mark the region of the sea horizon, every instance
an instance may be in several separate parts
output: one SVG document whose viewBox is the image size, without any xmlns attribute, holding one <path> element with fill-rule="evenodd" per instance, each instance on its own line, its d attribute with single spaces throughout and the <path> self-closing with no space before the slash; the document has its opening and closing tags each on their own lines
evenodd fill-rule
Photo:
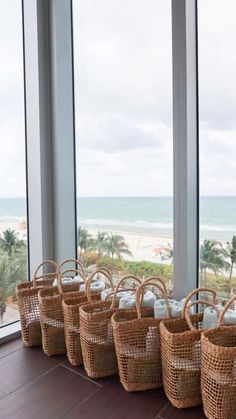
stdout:
<svg viewBox="0 0 236 419">
<path fill-rule="evenodd" d="M 128 196 L 104 197 L 77 197 L 77 203 L 78 225 L 88 229 L 114 231 L 141 233 L 172 237 L 173 235 L 173 197 L 169 196 L 146 196 L 132 197 Z M 202 240 L 206 238 L 225 241 L 231 240 L 233 235 L 236 234 L 236 196 L 200 196 L 200 236 Z M 26 199 L 23 197 L 12 197 L 8 198 L 0 198 L 0 222 L 16 222 L 20 219 L 26 218 Z"/>
</svg>

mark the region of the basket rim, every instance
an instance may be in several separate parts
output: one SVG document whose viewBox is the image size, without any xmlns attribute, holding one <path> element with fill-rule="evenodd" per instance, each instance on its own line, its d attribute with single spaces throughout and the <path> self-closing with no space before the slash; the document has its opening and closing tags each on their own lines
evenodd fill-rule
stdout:
<svg viewBox="0 0 236 419">
<path fill-rule="evenodd" d="M 125 309 L 119 309 L 113 314 L 112 319 L 114 325 L 126 324 L 129 323 L 139 320 L 139 321 L 142 320 L 153 319 L 161 321 L 160 320 L 160 319 L 155 318 L 153 314 L 153 316 L 146 316 L 145 318 L 145 313 L 149 314 L 150 313 L 154 311 L 152 308 L 148 307 L 144 307 L 142 308 L 142 312 L 144 316 L 139 319 L 136 307 L 135 308 Z M 132 319 L 126 320 L 125 321 L 121 320 L 123 316 L 127 315 L 128 314 L 134 314 L 136 317 Z"/>
<path fill-rule="evenodd" d="M 197 336 L 202 334 L 203 333 L 203 329 L 199 329 L 193 330 L 190 329 L 186 319 L 184 318 L 186 317 L 179 317 L 181 318 L 174 319 L 170 319 L 162 320 L 160 324 L 161 329 L 163 334 L 167 335 L 174 338 L 175 337 L 177 338 L 183 336 L 183 335 L 188 336 Z M 188 329 L 184 331 L 179 332 L 171 331 L 167 328 L 167 325 L 171 323 L 173 324 L 175 323 L 177 324 L 182 322 L 185 321 L 186 321 L 186 326 Z M 198 313 L 200 314 L 194 314 L 189 318 L 193 318 L 193 316 L 197 319 L 203 315 L 203 313 Z"/>
<path fill-rule="evenodd" d="M 227 331 L 230 336 L 231 333 L 236 336 L 236 325 L 232 326 L 228 326 L 224 325 L 226 326 L 221 326 L 214 329 L 209 329 L 204 331 L 201 336 L 201 343 L 203 343 L 203 346 L 208 346 L 209 350 L 211 350 L 215 352 L 219 352 L 226 355 L 228 354 L 232 355 L 233 353 L 236 357 L 236 345 L 234 346 L 222 346 L 212 342 L 210 339 L 211 335 L 219 332 L 223 332 Z"/>
</svg>

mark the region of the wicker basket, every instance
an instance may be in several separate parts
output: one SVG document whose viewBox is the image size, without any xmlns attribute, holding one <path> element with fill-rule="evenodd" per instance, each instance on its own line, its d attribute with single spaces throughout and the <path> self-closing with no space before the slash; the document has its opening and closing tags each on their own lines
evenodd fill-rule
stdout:
<svg viewBox="0 0 236 419">
<path fill-rule="evenodd" d="M 186 299 L 183 311 L 183 317 L 178 319 L 173 319 L 162 321 L 160 325 L 162 362 L 163 379 L 163 383 L 166 395 L 172 404 L 178 408 L 184 408 L 202 404 L 200 382 L 200 339 L 202 330 L 203 313 L 189 315 L 188 313 L 192 304 L 205 304 L 215 308 L 216 296 L 216 292 L 208 288 L 199 288 L 190 293 Z M 210 292 L 213 296 L 212 302 L 203 300 L 199 300 L 189 304 L 192 297 L 201 292 Z"/>
<path fill-rule="evenodd" d="M 49 356 L 54 355 L 66 354 L 66 346 L 64 332 L 64 321 L 62 303 L 63 297 L 75 297 L 84 296 L 84 291 L 80 291 L 80 286 L 84 281 L 84 276 L 80 269 L 68 269 L 63 272 L 58 274 L 58 286 L 54 286 L 50 288 L 46 288 L 39 291 L 39 303 L 40 321 L 42 333 L 42 344 L 44 352 Z M 79 282 L 68 284 L 63 284 L 63 277 L 69 273 L 73 273 L 81 277 L 81 282 Z"/>
<path fill-rule="evenodd" d="M 219 318 L 217 329 L 210 329 L 202 333 L 201 340 L 201 382 L 203 406 L 205 415 L 210 419 L 236 419 L 236 326 L 222 326 L 223 317 L 227 310 L 236 299 L 235 294 L 225 306 Z"/>
<path fill-rule="evenodd" d="M 151 308 L 141 308 L 143 293 L 145 287 L 150 286 L 157 289 L 161 295 L 166 301 L 167 318 L 171 317 L 165 285 L 164 289 L 155 282 L 149 279 L 139 286 L 136 293 L 136 309 L 130 309 L 120 310 L 114 313 L 112 317 L 112 322 L 114 338 L 119 370 L 120 380 L 126 391 L 132 392 L 135 391 L 142 391 L 162 387 L 162 376 L 159 327 L 161 319 L 154 318 L 154 310 Z"/>
<path fill-rule="evenodd" d="M 27 346 L 40 346 L 42 343 L 42 338 L 39 315 L 39 311 L 38 292 L 40 288 L 47 287 L 51 286 L 54 280 L 57 275 L 58 266 L 54 261 L 46 260 L 40 264 L 36 270 L 32 281 L 25 282 L 17 285 L 16 288 L 16 294 L 17 298 L 20 317 L 21 331 L 23 343 Z M 46 265 L 51 265 L 55 268 L 54 272 L 43 274 L 38 274 L 39 270 Z"/>
<path fill-rule="evenodd" d="M 65 337 L 67 350 L 67 356 L 70 363 L 75 366 L 82 365 L 83 363 L 81 346 L 80 339 L 80 321 L 79 308 L 84 304 L 93 300 L 100 300 L 100 293 L 96 292 L 90 292 L 88 297 L 85 290 L 84 294 L 76 297 L 69 298 L 65 297 L 62 303 L 64 316 Z M 113 288 L 112 279 L 110 271 L 101 269 L 98 269 L 92 273 L 88 282 L 89 286 L 94 277 L 98 274 L 102 274 L 107 280 L 109 285 Z"/>
<path fill-rule="evenodd" d="M 90 378 L 98 378 L 117 374 L 118 369 L 111 323 L 111 318 L 114 312 L 118 310 L 116 302 L 117 293 L 125 290 L 120 286 L 124 284 L 124 282 L 132 279 L 135 283 L 140 284 L 141 280 L 133 275 L 129 275 L 121 279 L 114 292 L 112 303 L 109 301 L 103 301 L 91 303 L 80 307 L 80 322 L 81 344 L 85 370 Z M 134 288 L 126 288 L 130 290 L 134 290 Z M 89 294 L 89 286 L 88 288 L 88 296 Z"/>
</svg>

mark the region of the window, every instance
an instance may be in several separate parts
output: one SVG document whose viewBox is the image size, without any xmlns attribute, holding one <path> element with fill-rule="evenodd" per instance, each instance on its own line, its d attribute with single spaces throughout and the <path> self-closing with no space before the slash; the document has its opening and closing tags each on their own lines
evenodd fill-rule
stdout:
<svg viewBox="0 0 236 419">
<path fill-rule="evenodd" d="M 222 0 L 198 0 L 199 65 L 199 81 L 200 125 L 199 134 L 200 166 L 200 284 L 212 286 L 223 296 L 228 296 L 235 289 L 236 283 L 236 198 L 236 104 L 236 82 L 235 78 L 236 64 L 235 40 L 236 34 L 235 22 L 236 18 L 236 6 L 234 0 L 228 0 L 226 5 Z"/>
<path fill-rule="evenodd" d="M 172 278 L 173 238 L 173 220 L 172 209 L 173 205 L 172 120 L 172 86 L 171 1 L 161 0 L 142 1 L 128 0 L 123 8 L 119 2 L 108 0 L 84 0 L 73 3 L 76 122 L 77 160 L 78 231 L 79 255 L 88 266 L 96 263 L 109 266 L 121 273 L 127 272 L 145 276 L 156 274 Z"/>
<path fill-rule="evenodd" d="M 13 0 L 9 2 L 1 2 L 0 27 L 0 141 L 1 146 L 0 161 L 0 326 L 14 322 L 19 318 L 15 296 L 15 286 L 18 282 L 25 281 L 27 277 L 27 233 L 26 210 L 26 184 L 25 161 L 24 98 L 23 73 L 22 21 L 20 0 Z"/>
</svg>

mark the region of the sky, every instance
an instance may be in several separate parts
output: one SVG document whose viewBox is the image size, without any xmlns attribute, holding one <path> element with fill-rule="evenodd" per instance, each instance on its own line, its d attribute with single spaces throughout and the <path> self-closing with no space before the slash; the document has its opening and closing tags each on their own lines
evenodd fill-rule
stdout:
<svg viewBox="0 0 236 419">
<path fill-rule="evenodd" d="M 173 187 L 172 120 L 172 62 L 171 39 L 171 0 L 74 0 L 74 42 L 77 174 L 77 195 L 82 196 L 171 196 Z M 200 190 L 202 195 L 236 195 L 236 51 L 235 47 L 236 31 L 236 5 L 234 0 L 199 0 L 199 74 L 200 126 Z M 0 196 L 25 196 L 24 117 L 21 0 L 0 1 L 1 10 L 0 22 Z"/>
</svg>

